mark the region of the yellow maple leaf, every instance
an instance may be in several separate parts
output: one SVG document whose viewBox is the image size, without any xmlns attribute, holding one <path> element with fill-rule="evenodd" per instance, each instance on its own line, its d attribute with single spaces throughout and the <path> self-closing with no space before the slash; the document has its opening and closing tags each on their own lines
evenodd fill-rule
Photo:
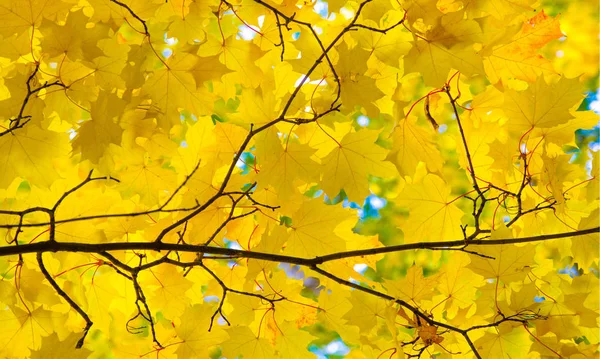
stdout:
<svg viewBox="0 0 600 359">
<path fill-rule="evenodd" d="M 535 252 L 535 247 L 531 245 L 527 245 L 519 247 L 515 246 L 494 245 L 492 246 L 486 246 L 480 249 L 478 248 L 477 253 L 478 253 L 492 258 L 488 258 L 479 256 L 471 256 L 471 262 L 469 266 L 470 269 L 488 279 L 502 280 L 506 283 L 523 280 L 523 279 L 531 269 L 531 266 Z M 504 226 L 492 232 L 491 239 L 512 238 L 512 231 Z"/>
<path fill-rule="evenodd" d="M 295 322 L 285 321 L 278 325 L 281 334 L 277 338 L 276 351 L 279 356 L 283 358 L 298 359 L 308 358 L 311 354 L 308 349 L 309 345 L 316 337 L 309 333 L 308 331 L 297 328 Z"/>
<path fill-rule="evenodd" d="M 433 241 L 454 240 L 462 238 L 462 232 L 460 226 L 463 213 L 453 202 L 453 197 L 443 180 L 439 177 L 429 173 L 420 183 L 407 185 L 396 199 L 396 203 L 401 207 L 408 208 L 410 213 L 408 221 L 401 227 L 404 234 L 404 239 L 406 243 L 410 243 L 424 241 Z"/>
<path fill-rule="evenodd" d="M 339 224 L 354 216 L 352 212 L 339 206 L 333 206 L 324 204 L 321 199 L 317 198 L 309 201 L 304 201 L 301 207 L 291 216 L 292 220 L 291 227 L 292 231 L 286 245 L 286 254 L 305 257 L 309 257 L 326 253 L 331 253 L 345 249 L 344 240 L 333 232 Z"/>
<path fill-rule="evenodd" d="M 205 31 L 202 25 L 203 21 L 210 16 L 211 12 L 210 7 L 210 2 L 205 2 L 199 3 L 195 2 L 191 3 L 183 1 L 179 4 L 164 4 L 159 11 L 164 17 L 176 17 L 169 27 L 169 33 L 180 41 L 188 43 L 192 43 L 205 40 L 206 35 Z"/>
<path fill-rule="evenodd" d="M 80 11 L 70 13 L 65 24 L 61 26 L 52 21 L 44 20 L 39 29 L 43 36 L 42 44 L 50 57 L 54 57 L 60 55 L 68 57 L 71 61 L 84 60 L 92 61 L 96 57 L 103 55 L 102 51 L 97 45 L 98 41 L 108 36 L 108 28 L 103 24 L 96 24 L 94 27 L 86 28 L 89 19 L 81 9 Z"/>
<path fill-rule="evenodd" d="M 105 92 L 101 92 L 97 101 L 92 107 L 91 119 L 83 123 L 79 129 L 73 143 L 74 150 L 81 150 L 83 158 L 88 159 L 94 163 L 98 163 L 99 159 L 103 156 L 107 147 L 111 144 L 120 145 L 123 129 L 115 122 L 115 118 L 119 118 L 125 107 L 125 102 L 113 94 L 109 94 Z"/>
<path fill-rule="evenodd" d="M 367 70 L 367 61 L 371 53 L 365 50 L 357 48 L 350 49 L 344 44 L 338 47 L 339 55 L 339 60 L 336 66 L 336 71 L 339 77 L 341 89 L 341 101 L 344 106 L 351 110 L 358 106 L 362 106 L 366 111 L 367 116 L 375 116 L 379 115 L 379 110 L 374 103 L 384 95 L 376 85 L 375 80 L 366 74 Z"/>
<path fill-rule="evenodd" d="M 86 348 L 74 349 L 77 343 L 81 337 L 82 333 L 72 333 L 65 338 L 61 339 L 56 333 L 52 333 L 52 334 L 42 339 L 42 344 L 39 350 L 32 351 L 31 356 L 32 359 L 61 359 L 65 358 L 78 359 L 86 359 L 92 352 Z"/>
<path fill-rule="evenodd" d="M 42 338 L 49 335 L 54 332 L 53 328 L 57 325 L 62 324 L 66 318 L 62 315 L 44 309 L 40 305 L 35 308 L 27 309 L 22 309 L 17 306 L 11 306 L 9 310 L 2 310 L 0 313 L 0 320 L 3 324 L 3 331 L 4 335 L 0 336 L 0 355 L 7 358 L 18 357 L 24 355 L 28 356 L 31 349 L 39 349 L 42 342 Z"/>
<path fill-rule="evenodd" d="M 590 268 L 598 261 L 597 254 L 600 249 L 600 241 L 597 234 L 589 234 L 580 238 L 573 238 L 572 243 L 571 250 L 573 254 L 574 260 L 576 262 L 580 265 L 580 268 Z M 599 216 L 600 214 L 598 209 L 596 209 L 586 218 L 581 221 L 579 225 L 579 229 L 586 229 L 600 226 Z"/>
<path fill-rule="evenodd" d="M 574 132 L 580 129 L 593 128 L 598 122 L 598 115 L 592 111 L 576 111 L 571 113 L 574 117 L 565 123 L 549 128 L 541 128 L 534 132 L 534 135 L 539 133 L 547 143 L 554 143 L 560 146 L 572 142 L 574 138 Z"/>
<path fill-rule="evenodd" d="M 410 42 L 413 38 L 407 30 L 401 27 L 393 29 L 385 34 L 371 31 L 359 31 L 352 33 L 358 44 L 362 48 L 370 52 L 371 56 L 374 56 L 387 65 L 398 68 L 400 59 L 407 54 L 411 46 Z M 365 22 L 366 26 L 377 27 L 374 21 Z M 373 8 L 380 8 L 377 6 L 370 6 Z"/>
<path fill-rule="evenodd" d="M 443 14 L 437 7 L 437 1 L 433 0 L 407 0 L 403 2 L 403 7 L 406 11 L 407 15 L 407 19 L 411 25 L 419 20 L 423 22 L 427 26 L 434 25 Z"/>
<path fill-rule="evenodd" d="M 243 91 L 241 98 L 242 100 L 238 109 L 238 113 L 232 116 L 233 123 L 243 125 L 246 127 L 251 124 L 258 127 L 274 120 L 278 117 L 278 109 L 275 96 L 272 92 L 266 89 L 247 89 Z"/>
<path fill-rule="evenodd" d="M 492 49 L 486 48 L 482 51 L 486 53 L 491 52 L 484 62 L 485 69 L 491 81 L 495 83 L 502 79 L 504 81 L 514 78 L 534 83 L 540 74 L 557 74 L 548 60 L 538 54 L 538 50 L 552 40 L 563 36 L 559 23 L 559 17 L 551 18 L 542 11 L 525 21 L 517 35 L 507 31 L 508 39 L 496 46 L 498 40 L 491 43 Z M 491 34 L 494 31 L 490 29 Z"/>
<path fill-rule="evenodd" d="M 431 129 L 417 125 L 415 116 L 411 116 L 403 119 L 404 115 L 397 114 L 397 118 L 398 124 L 392 134 L 393 146 L 387 158 L 393 161 L 401 175 L 413 175 L 417 169 L 417 165 L 421 162 L 425 163 L 429 171 L 435 173 L 440 171 L 443 167 L 444 161 L 438 148 L 434 140 Z"/>
<path fill-rule="evenodd" d="M 466 11 L 468 15 L 477 18 L 481 16 L 481 13 L 489 14 L 499 20 L 512 20 L 513 15 L 520 13 L 525 9 L 527 9 L 536 1 L 532 0 L 499 0 L 487 1 L 467 0 L 464 4 Z"/>
<path fill-rule="evenodd" d="M 181 324 L 174 326 L 178 337 L 183 341 L 177 348 L 176 355 L 180 358 L 188 358 L 207 357 L 210 347 L 221 343 L 227 339 L 227 334 L 215 323 L 209 333 L 209 330 L 211 317 L 217 305 L 206 303 L 194 305 L 188 308 L 182 317 Z"/>
<path fill-rule="evenodd" d="M 477 291 L 479 287 L 483 286 L 484 282 L 482 277 L 471 270 L 467 267 L 470 261 L 468 256 L 460 253 L 455 253 L 450 261 L 444 265 L 443 271 L 440 275 L 438 281 L 439 285 L 437 287 L 441 296 L 437 296 L 432 299 L 435 304 L 444 301 L 439 310 L 447 310 L 449 316 L 464 308 L 469 308 L 473 303 L 472 298 L 477 295 Z"/>
<path fill-rule="evenodd" d="M 380 177 L 392 177 L 397 173 L 393 164 L 385 160 L 388 151 L 375 144 L 379 132 L 371 130 L 362 130 L 357 132 L 352 132 L 345 135 L 339 143 L 327 156 L 322 159 L 322 169 L 323 177 L 321 185 L 324 191 L 331 196 L 337 195 L 339 191 L 343 189 L 351 201 L 360 202 L 369 194 L 369 175 Z"/>
<path fill-rule="evenodd" d="M 259 164 L 260 170 L 256 178 L 260 186 L 272 186 L 280 195 L 283 200 L 287 201 L 293 194 L 299 194 L 298 185 L 305 184 L 318 181 L 319 164 L 311 158 L 315 151 L 310 146 L 298 143 L 295 139 L 285 138 L 283 145 L 278 137 L 273 131 L 266 131 L 263 136 L 257 138 L 256 160 Z"/>
<path fill-rule="evenodd" d="M 551 84 L 547 84 L 543 77 L 539 77 L 535 83 L 531 84 L 527 90 L 519 92 L 511 90 L 505 91 L 505 102 L 502 108 L 509 120 L 507 126 L 514 131 L 522 133 L 532 128 L 546 128 L 556 126 L 566 122 L 573 117 L 570 112 L 570 109 L 578 105 L 583 98 L 582 94 L 581 85 L 577 79 L 570 79 L 563 78 L 556 83 Z"/>
<path fill-rule="evenodd" d="M 222 347 L 224 356 L 233 358 L 242 356 L 242 357 L 262 359 L 268 359 L 274 357 L 274 350 L 272 345 L 265 339 L 261 338 L 254 334 L 250 328 L 246 326 L 239 326 L 226 329 L 229 339 L 223 342 Z"/>
<path fill-rule="evenodd" d="M 0 186 L 6 187 L 17 176 L 43 186 L 50 186 L 53 182 L 60 177 L 57 167 L 59 164 L 58 158 L 64 158 L 70 151 L 70 146 L 68 140 L 68 134 L 55 132 L 44 130 L 33 124 L 29 124 L 24 128 L 20 129 L 7 136 L 0 137 L 0 172 L 4 174 L 0 177 Z"/>
<path fill-rule="evenodd" d="M 271 253 L 276 254 L 280 252 L 289 235 L 284 226 L 275 226 L 271 231 L 268 236 L 264 236 L 258 244 L 251 249 L 258 252 Z M 257 277 L 261 272 L 268 273 L 276 267 L 276 263 L 270 261 L 260 260 L 249 260 L 248 265 L 248 274 L 247 272 L 248 279 L 252 278 L 253 279 Z"/>
<path fill-rule="evenodd" d="M 149 289 L 147 292 L 148 304 L 154 308 L 164 308 L 160 311 L 168 319 L 179 317 L 183 314 L 186 308 L 186 292 L 192 287 L 193 282 L 183 276 L 183 271 L 177 269 L 172 266 L 160 266 L 153 269 L 140 277 L 140 284 Z"/>
<path fill-rule="evenodd" d="M 414 303 L 418 303 L 420 301 L 431 297 L 438 280 L 438 276 L 434 276 L 424 277 L 421 266 L 413 265 L 408 270 L 405 277 L 399 280 L 386 280 L 385 283 L 388 293 L 396 298 Z"/>
<path fill-rule="evenodd" d="M 2 120 L 3 131 L 8 128 L 11 124 L 9 120 L 15 118 L 20 112 L 24 99 L 27 95 L 28 91 L 27 84 L 29 82 L 28 78 L 32 75 L 33 69 L 31 66 L 17 65 L 13 70 L 7 73 L 3 73 L 3 84 L 5 88 L 2 92 L 0 104 L 0 117 Z M 32 97 L 27 107 L 27 113 L 23 113 L 32 117 L 29 120 L 39 124 L 43 119 L 42 111 L 46 105 L 38 97 Z M 34 86 L 38 83 L 37 78 L 33 78 L 31 84 Z"/>
<path fill-rule="evenodd" d="M 525 358 L 532 343 L 529 339 L 529 335 L 526 330 L 519 325 L 508 322 L 500 324 L 497 329 L 492 329 L 485 332 L 485 335 L 474 343 L 479 352 L 482 357 L 494 359 L 503 359 L 508 357 L 516 359 Z"/>
<path fill-rule="evenodd" d="M 422 32 L 422 35 L 417 35 L 412 48 L 405 58 L 405 66 L 406 72 L 419 72 L 423 77 L 425 84 L 432 87 L 441 88 L 447 80 L 451 69 L 456 69 L 468 76 L 484 73 L 482 57 L 474 50 L 473 43 L 480 42 L 479 37 L 481 30 L 477 22 L 463 18 L 462 12 L 444 15 L 436 20 L 436 25 Z"/>
<path fill-rule="evenodd" d="M 361 291 L 353 291 L 350 296 L 349 300 L 352 305 L 351 309 L 342 317 L 347 320 L 349 324 L 358 326 L 361 332 L 365 334 L 369 333 L 377 324 L 379 318 L 384 318 L 387 306 L 387 304 L 385 300 L 371 296 Z"/>
<path fill-rule="evenodd" d="M 171 56 L 166 62 L 166 67 L 155 71 L 148 79 L 143 86 L 143 90 L 153 101 L 162 113 L 159 117 L 159 126 L 165 129 L 169 129 L 173 126 L 180 123 L 179 111 L 183 109 L 189 111 L 199 117 L 210 114 L 210 110 L 214 101 L 213 95 L 206 90 L 201 84 L 197 84 L 193 76 L 189 71 L 193 69 L 199 61 L 199 57 L 188 53 L 179 53 Z"/>
<path fill-rule="evenodd" d="M 9 0 L 3 0 L 0 4 L 0 22 L 2 26 L 0 31 L 0 35 L 5 38 L 14 34 L 20 34 L 27 31 L 30 27 L 39 25 L 44 18 L 55 20 L 67 14 L 73 5 L 73 4 L 67 1 L 59 0 L 27 0 L 19 3 Z"/>
<path fill-rule="evenodd" d="M 219 55 L 219 60 L 228 68 L 236 72 L 235 77 L 239 82 L 244 84 L 249 87 L 255 88 L 258 87 L 262 80 L 263 73 L 260 68 L 254 62 L 264 54 L 258 46 L 250 42 L 244 42 L 236 41 L 234 36 L 230 37 L 223 42 L 221 38 L 209 36 L 207 42 L 198 49 L 198 55 L 204 57 L 208 56 Z"/>
</svg>

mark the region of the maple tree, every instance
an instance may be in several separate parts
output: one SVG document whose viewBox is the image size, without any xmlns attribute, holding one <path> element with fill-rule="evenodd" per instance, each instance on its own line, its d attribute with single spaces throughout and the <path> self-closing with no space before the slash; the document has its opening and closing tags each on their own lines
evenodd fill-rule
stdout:
<svg viewBox="0 0 600 359">
<path fill-rule="evenodd" d="M 599 158 L 574 131 L 597 126 L 599 116 L 581 106 L 587 82 L 597 87 L 597 24 L 580 16 L 598 9 L 586 1 L 561 4 L 561 14 L 534 1 L 408 0 L 321 1 L 236 0 L 1 0 L 0 5 L 0 174 L 0 228 L 4 242 L 0 247 L 1 356 L 7 358 L 275 358 L 310 358 L 314 350 L 336 339 L 346 344 L 349 358 L 589 358 L 598 354 Z"/>
</svg>

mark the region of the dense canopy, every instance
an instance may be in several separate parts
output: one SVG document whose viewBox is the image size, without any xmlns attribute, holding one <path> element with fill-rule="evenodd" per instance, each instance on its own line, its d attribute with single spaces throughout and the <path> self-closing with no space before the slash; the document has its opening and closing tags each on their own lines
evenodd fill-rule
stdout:
<svg viewBox="0 0 600 359">
<path fill-rule="evenodd" d="M 589 109 L 598 85 L 598 5 L 590 1 L 420 0 L 0 0 L 0 233 L 0 358 L 437 358 L 591 358 L 599 354 L 599 198 L 598 115 Z"/>
</svg>

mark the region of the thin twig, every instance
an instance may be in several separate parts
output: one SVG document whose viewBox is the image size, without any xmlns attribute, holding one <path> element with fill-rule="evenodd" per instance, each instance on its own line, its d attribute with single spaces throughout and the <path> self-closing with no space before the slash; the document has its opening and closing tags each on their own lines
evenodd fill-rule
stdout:
<svg viewBox="0 0 600 359">
<path fill-rule="evenodd" d="M 45 266 L 43 262 L 42 255 L 42 252 L 37 253 L 37 260 L 40 270 L 46 279 L 55 290 L 59 296 L 60 296 L 83 318 L 86 323 L 82 336 L 78 341 L 75 348 L 81 348 L 88 333 L 93 324 L 93 323 L 85 311 L 73 300 L 69 297 L 67 293 L 60 288 L 52 276 L 48 271 Z"/>
</svg>

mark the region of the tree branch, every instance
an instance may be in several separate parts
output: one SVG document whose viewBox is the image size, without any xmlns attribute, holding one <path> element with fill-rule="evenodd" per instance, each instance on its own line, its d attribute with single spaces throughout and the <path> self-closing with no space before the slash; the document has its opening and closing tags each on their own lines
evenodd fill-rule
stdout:
<svg viewBox="0 0 600 359">
<path fill-rule="evenodd" d="M 31 116 L 23 114 L 27 105 L 31 97 L 32 96 L 43 89 L 48 88 L 52 86 L 60 86 L 66 88 L 64 84 L 59 81 L 57 81 L 50 83 L 46 83 L 38 88 L 32 89 L 32 83 L 36 76 L 39 70 L 40 64 L 36 62 L 34 70 L 28 78 L 26 82 L 27 92 L 23 101 L 20 108 L 19 112 L 16 117 L 10 119 L 10 123 L 9 128 L 4 130 L 5 131 L 0 132 L 0 137 L 13 132 L 15 130 L 23 127 L 31 120 Z"/>
<path fill-rule="evenodd" d="M 68 295 L 65 291 L 63 291 L 50 274 L 46 268 L 42 258 L 42 252 L 37 252 L 37 261 L 40 269 L 42 273 L 46 279 L 60 296 L 85 320 L 86 324 L 82 337 L 78 341 L 75 348 L 81 348 L 88 333 L 90 328 L 92 327 L 93 323 L 85 311 L 72 299 Z"/>
<path fill-rule="evenodd" d="M 154 242 L 118 242 L 91 244 L 87 243 L 67 242 L 46 241 L 15 246 L 0 246 L 0 256 L 44 252 L 98 253 L 104 256 L 111 251 L 138 250 L 191 252 L 225 256 L 229 258 L 243 258 L 263 260 L 309 266 L 318 265 L 327 262 L 340 259 L 397 252 L 408 250 L 423 249 L 430 249 L 439 250 L 465 246 L 464 239 L 450 241 L 424 242 L 334 253 L 313 258 L 305 258 L 276 254 L 200 245 Z M 560 233 L 528 237 L 482 240 L 475 240 L 469 241 L 469 247 L 498 245 L 537 242 L 563 238 L 581 236 L 600 232 L 600 226 L 589 229 Z"/>
</svg>

